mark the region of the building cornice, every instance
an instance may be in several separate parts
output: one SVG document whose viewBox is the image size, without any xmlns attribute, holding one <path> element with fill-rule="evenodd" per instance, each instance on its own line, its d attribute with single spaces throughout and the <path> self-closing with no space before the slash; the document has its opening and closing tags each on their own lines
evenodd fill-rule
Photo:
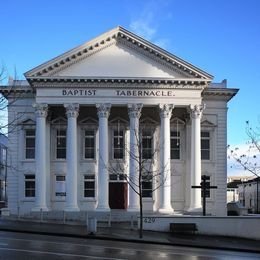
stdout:
<svg viewBox="0 0 260 260">
<path fill-rule="evenodd" d="M 222 99 L 220 100 L 226 99 L 224 100 L 228 101 L 234 97 L 237 93 L 239 90 L 240 89 L 230 88 L 205 88 L 202 93 L 202 95 L 204 98 L 215 99 Z"/>
</svg>

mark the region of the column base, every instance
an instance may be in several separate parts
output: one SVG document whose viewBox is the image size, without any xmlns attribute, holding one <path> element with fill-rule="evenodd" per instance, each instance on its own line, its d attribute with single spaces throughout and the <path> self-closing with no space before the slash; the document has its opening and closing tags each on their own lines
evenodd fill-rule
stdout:
<svg viewBox="0 0 260 260">
<path fill-rule="evenodd" d="M 173 214 L 174 212 L 174 210 L 170 207 L 168 208 L 159 208 L 158 211 L 159 213 L 164 214 Z"/>
<path fill-rule="evenodd" d="M 110 208 L 109 207 L 105 207 L 101 206 L 103 207 L 97 207 L 96 210 L 98 212 L 110 212 Z"/>
<path fill-rule="evenodd" d="M 202 207 L 198 207 L 194 208 L 189 207 L 186 211 L 186 213 L 193 215 L 202 215 Z"/>
<path fill-rule="evenodd" d="M 132 208 L 127 208 L 127 212 L 131 212 L 136 213 L 140 211 L 140 208 L 136 207 L 130 207 Z"/>
<path fill-rule="evenodd" d="M 81 210 L 76 206 L 66 206 L 64 209 L 65 212 L 78 212 Z"/>
<path fill-rule="evenodd" d="M 31 211 L 34 212 L 39 212 L 43 211 L 44 212 L 48 212 L 49 210 L 47 206 L 36 206 L 32 208 Z"/>
</svg>

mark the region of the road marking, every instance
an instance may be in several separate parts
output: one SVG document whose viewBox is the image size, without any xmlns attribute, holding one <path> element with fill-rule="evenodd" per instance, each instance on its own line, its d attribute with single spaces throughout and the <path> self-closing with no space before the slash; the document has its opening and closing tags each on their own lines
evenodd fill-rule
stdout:
<svg viewBox="0 0 260 260">
<path fill-rule="evenodd" d="M 127 260 L 123 258 L 113 258 L 101 256 L 100 257 L 96 256 L 86 255 L 80 255 L 65 253 L 59 253 L 47 251 L 29 250 L 20 249 L 16 248 L 1 248 L 0 246 L 0 251 L 15 251 L 31 253 L 46 254 L 62 256 L 79 257 L 89 258 L 94 259 L 114 260 Z"/>
</svg>

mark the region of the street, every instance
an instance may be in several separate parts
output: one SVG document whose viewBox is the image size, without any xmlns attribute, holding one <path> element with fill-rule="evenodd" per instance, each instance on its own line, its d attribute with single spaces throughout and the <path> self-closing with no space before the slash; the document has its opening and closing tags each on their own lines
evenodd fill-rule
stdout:
<svg viewBox="0 0 260 260">
<path fill-rule="evenodd" d="M 9 232 L 0 232 L 0 259 L 38 259 L 36 260 L 45 259 L 51 260 L 54 259 L 102 259 L 107 260 L 136 259 L 159 259 L 186 259 L 237 259 L 260 259 L 260 254 L 258 254 L 220 250 L 213 250 L 188 247 L 182 247 L 137 243 L 130 243 L 105 240 L 91 239 L 83 239 L 64 237 L 29 234 Z"/>
</svg>

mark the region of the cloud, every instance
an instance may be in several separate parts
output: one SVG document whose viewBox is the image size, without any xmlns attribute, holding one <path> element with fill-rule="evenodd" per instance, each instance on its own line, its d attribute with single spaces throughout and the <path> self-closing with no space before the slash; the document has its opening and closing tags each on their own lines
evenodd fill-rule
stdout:
<svg viewBox="0 0 260 260">
<path fill-rule="evenodd" d="M 151 26 L 147 21 L 140 19 L 133 21 L 130 24 L 130 29 L 136 33 L 137 35 L 141 36 L 146 39 L 148 40 L 152 40 L 153 37 L 156 33 L 156 29 Z"/>
<path fill-rule="evenodd" d="M 258 175 L 260 174 L 260 151 L 255 148 L 249 148 L 249 145 L 245 144 L 237 144 L 235 145 L 231 145 L 229 150 L 228 148 L 228 155 L 231 155 L 231 150 L 233 150 L 233 152 L 237 154 L 237 158 L 238 157 L 242 155 L 246 155 L 248 159 L 247 164 L 248 165 L 256 164 L 256 168 L 255 168 Z M 238 163 L 232 156 L 229 156 L 227 163 L 227 168 L 228 176 L 252 176 L 253 174 Z"/>
<path fill-rule="evenodd" d="M 166 48 L 170 46 L 170 39 L 165 38 L 161 38 L 160 34 L 159 36 L 159 31 L 164 22 L 170 22 L 168 21 L 172 19 L 172 14 L 164 10 L 167 8 L 167 3 L 161 4 L 157 1 L 151 1 L 153 2 L 149 2 L 149 5 L 145 5 L 139 15 L 132 18 L 129 26 L 131 31 L 144 38 L 149 41 L 151 41 L 155 44 L 163 48 Z M 164 14 L 167 13 L 166 15 Z"/>
</svg>

